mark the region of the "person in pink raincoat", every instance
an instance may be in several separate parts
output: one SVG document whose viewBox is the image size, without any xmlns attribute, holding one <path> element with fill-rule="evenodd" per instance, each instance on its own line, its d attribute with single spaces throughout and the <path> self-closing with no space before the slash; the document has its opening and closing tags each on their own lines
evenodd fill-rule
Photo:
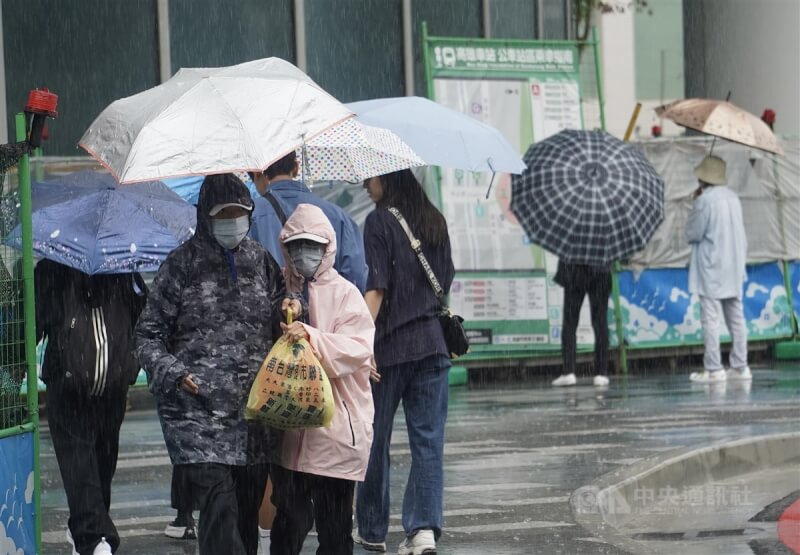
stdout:
<svg viewBox="0 0 800 555">
<path fill-rule="evenodd" d="M 272 467 L 273 485 L 272 501 L 278 510 L 271 532 L 271 554 L 299 555 L 306 536 L 315 522 L 320 546 L 318 553 L 332 555 L 353 554 L 352 525 L 354 482 L 364 480 L 372 441 L 374 411 L 370 383 L 370 373 L 376 369 L 373 354 L 374 324 L 367 306 L 357 287 L 339 275 L 333 267 L 336 250 L 336 236 L 328 219 L 318 207 L 301 203 L 288 219 L 280 234 L 286 265 L 284 272 L 287 290 L 291 298 L 285 299 L 283 308 L 298 307 L 297 294 L 302 295 L 308 306 L 308 323 L 297 322 L 282 327 L 291 340 L 307 339 L 331 382 L 336 406 L 335 414 L 329 427 L 285 431 L 280 454 L 280 464 Z"/>
</svg>

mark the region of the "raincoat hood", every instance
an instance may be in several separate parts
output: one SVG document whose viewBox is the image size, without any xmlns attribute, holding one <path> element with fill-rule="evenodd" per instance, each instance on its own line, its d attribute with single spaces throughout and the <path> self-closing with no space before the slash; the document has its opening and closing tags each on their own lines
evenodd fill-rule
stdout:
<svg viewBox="0 0 800 555">
<path fill-rule="evenodd" d="M 197 221 L 196 236 L 202 240 L 216 243 L 211 231 L 211 217 L 209 213 L 213 207 L 219 204 L 238 204 L 249 207 L 248 217 L 252 218 L 254 203 L 249 191 L 239 178 L 232 174 L 217 174 L 206 176 L 200 189 L 197 207 Z"/>
<path fill-rule="evenodd" d="M 333 268 L 337 248 L 335 232 L 328 218 L 319 207 L 309 204 L 299 204 L 286 222 L 280 233 L 281 246 L 286 266 L 285 277 L 289 291 L 301 289 L 304 279 L 296 270 L 289 256 L 286 243 L 294 237 L 304 233 L 309 233 L 328 240 L 323 258 L 315 276 L 316 281 L 327 279 L 326 274 L 330 273 Z"/>
</svg>

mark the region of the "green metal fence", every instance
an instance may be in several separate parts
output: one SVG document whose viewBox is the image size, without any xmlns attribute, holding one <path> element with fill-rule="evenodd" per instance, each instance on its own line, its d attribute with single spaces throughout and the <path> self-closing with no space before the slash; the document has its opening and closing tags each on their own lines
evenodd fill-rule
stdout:
<svg viewBox="0 0 800 555">
<path fill-rule="evenodd" d="M 22 252 L 0 245 L 0 439 L 22 434 L 32 434 L 34 482 L 33 498 L 36 516 L 35 529 L 36 552 L 41 554 L 41 522 L 40 499 L 38 380 L 37 373 L 31 212 L 30 162 L 28 154 L 21 155 L 14 172 L 11 159 L 12 154 L 9 148 L 4 154 L 2 162 L 3 172 L 0 176 L 0 232 L 3 240 L 17 225 L 21 226 L 23 245 Z M 21 142 L 26 140 L 28 125 L 24 114 L 17 114 L 16 119 L 16 139 Z"/>
</svg>

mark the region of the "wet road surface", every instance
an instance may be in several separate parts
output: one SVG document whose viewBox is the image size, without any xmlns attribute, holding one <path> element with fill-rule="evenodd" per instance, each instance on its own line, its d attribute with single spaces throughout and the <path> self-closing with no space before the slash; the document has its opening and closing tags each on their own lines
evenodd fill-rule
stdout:
<svg viewBox="0 0 800 555">
<path fill-rule="evenodd" d="M 440 555 L 503 554 L 615 554 L 627 552 L 592 535 L 577 524 L 569 500 L 572 492 L 611 471 L 688 446 L 704 446 L 710 442 L 798 430 L 800 419 L 800 364 L 754 370 L 753 386 L 729 383 L 723 389 L 689 384 L 687 372 L 612 379 L 609 389 L 594 388 L 586 377 L 576 387 L 553 389 L 548 379 L 482 387 L 451 387 L 445 455 L 445 529 L 437 550 Z M 119 464 L 112 488 L 112 515 L 123 539 L 119 555 L 195 554 L 196 542 L 166 539 L 162 529 L 175 515 L 169 504 L 171 468 L 155 412 L 150 409 L 129 411 L 122 428 Z M 68 511 L 46 424 L 42 431 L 43 545 L 45 554 L 70 554 L 64 535 Z M 387 552 L 394 553 L 403 536 L 399 512 L 410 459 L 404 422 L 399 411 L 392 440 L 392 513 Z M 318 543 L 313 535 L 306 542 L 303 554 L 314 553 Z M 367 553 L 357 546 L 354 553 Z"/>
</svg>

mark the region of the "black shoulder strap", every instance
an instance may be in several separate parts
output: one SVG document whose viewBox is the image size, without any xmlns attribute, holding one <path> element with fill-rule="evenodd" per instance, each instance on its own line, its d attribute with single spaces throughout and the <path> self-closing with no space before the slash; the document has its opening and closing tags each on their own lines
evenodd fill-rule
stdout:
<svg viewBox="0 0 800 555">
<path fill-rule="evenodd" d="M 281 226 L 285 225 L 287 218 L 284 212 L 277 199 L 268 189 L 264 196 L 270 203 L 273 207 L 281 223 Z"/>
<path fill-rule="evenodd" d="M 406 221 L 400 212 L 395 207 L 391 207 L 387 210 L 393 214 L 400 224 L 408 238 L 412 249 L 416 254 L 431 285 L 437 298 L 441 300 L 444 295 L 444 291 L 434 273 L 429 263 L 422 250 L 420 241 L 416 239 Z"/>
</svg>

